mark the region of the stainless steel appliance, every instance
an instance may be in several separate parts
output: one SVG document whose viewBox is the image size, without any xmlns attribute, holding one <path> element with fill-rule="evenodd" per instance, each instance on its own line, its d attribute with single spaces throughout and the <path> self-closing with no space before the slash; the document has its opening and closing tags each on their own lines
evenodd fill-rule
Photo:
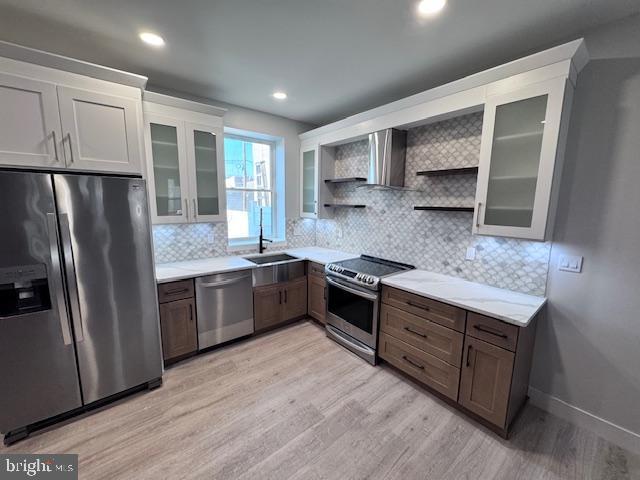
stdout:
<svg viewBox="0 0 640 480">
<path fill-rule="evenodd" d="M 406 143 L 406 131 L 394 129 L 387 129 L 369 134 L 369 168 L 366 186 L 370 186 L 387 189 L 402 189 L 404 185 L 405 169 Z"/>
<path fill-rule="evenodd" d="M 0 431 L 5 434 L 5 444 L 26 437 L 35 424 L 75 410 L 141 385 L 157 386 L 161 383 L 162 363 L 155 278 L 144 180 L 115 177 L 1 171 L 0 176 L 0 208 L 3 230 L 0 240 L 0 377 L 4 386 L 0 401 Z"/>
<path fill-rule="evenodd" d="M 224 342 L 254 333 L 252 274 L 250 270 L 218 274 L 196 279 L 196 295 L 198 334 L 198 349 L 202 350 Z"/>
<path fill-rule="evenodd" d="M 413 266 L 369 256 L 363 255 L 359 258 L 352 259 L 326 265 L 325 269 L 327 286 L 327 336 L 363 358 L 372 364 L 376 364 L 376 352 L 378 332 L 381 278 L 400 272 L 415 268 Z"/>
</svg>

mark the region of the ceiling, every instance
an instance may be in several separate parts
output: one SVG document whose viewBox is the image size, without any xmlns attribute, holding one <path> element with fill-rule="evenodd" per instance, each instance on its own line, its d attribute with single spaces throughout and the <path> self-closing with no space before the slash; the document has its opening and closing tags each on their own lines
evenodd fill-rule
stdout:
<svg viewBox="0 0 640 480">
<path fill-rule="evenodd" d="M 150 85 L 248 107 L 317 125 L 324 124 L 505 62 L 576 37 L 586 29 L 640 12 L 639 0 L 451 0 L 438 16 L 427 19 L 416 16 L 416 0 L 0 0 L 0 39 L 148 76 Z M 167 40 L 164 49 L 153 49 L 141 43 L 137 34 L 144 29 L 157 32 Z M 270 96 L 276 89 L 288 92 L 288 100 L 279 102 Z"/>
</svg>

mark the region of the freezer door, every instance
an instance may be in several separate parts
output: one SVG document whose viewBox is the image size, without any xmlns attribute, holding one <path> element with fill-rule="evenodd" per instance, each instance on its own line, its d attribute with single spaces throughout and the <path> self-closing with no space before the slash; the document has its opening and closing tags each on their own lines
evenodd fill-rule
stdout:
<svg viewBox="0 0 640 480">
<path fill-rule="evenodd" d="M 114 177 L 74 175 L 53 175 L 60 220 L 60 230 L 70 306 L 73 322 L 83 396 L 85 405 L 161 377 L 162 370 L 158 309 L 145 180 Z"/>
<path fill-rule="evenodd" d="M 44 174 L 9 172 L 0 172 L 0 215 L 3 233 L 0 237 L 0 386 L 0 432 L 5 433 L 74 409 L 82 405 L 74 349 L 64 293 L 57 234 L 57 226 L 51 176 Z"/>
</svg>

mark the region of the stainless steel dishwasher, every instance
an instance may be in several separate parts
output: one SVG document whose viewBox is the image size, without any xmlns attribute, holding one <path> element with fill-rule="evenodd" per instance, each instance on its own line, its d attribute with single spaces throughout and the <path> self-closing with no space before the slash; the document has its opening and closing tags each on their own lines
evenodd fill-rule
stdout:
<svg viewBox="0 0 640 480">
<path fill-rule="evenodd" d="M 250 334 L 254 333 L 253 302 L 252 275 L 251 270 L 219 274 L 196 278 L 196 297 L 199 351 L 203 349 Z"/>
</svg>

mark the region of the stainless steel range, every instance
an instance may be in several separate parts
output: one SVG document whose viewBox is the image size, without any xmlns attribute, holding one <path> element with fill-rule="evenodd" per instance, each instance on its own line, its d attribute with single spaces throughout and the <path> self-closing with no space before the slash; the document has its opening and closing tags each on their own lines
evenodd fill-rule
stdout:
<svg viewBox="0 0 640 480">
<path fill-rule="evenodd" d="M 328 264 L 325 268 L 327 283 L 327 335 L 338 343 L 375 365 L 376 361 L 376 351 L 378 332 L 381 279 L 390 275 L 415 268 L 414 266 L 391 261 L 369 256 L 363 255 L 361 257 L 340 262 Z"/>
</svg>

